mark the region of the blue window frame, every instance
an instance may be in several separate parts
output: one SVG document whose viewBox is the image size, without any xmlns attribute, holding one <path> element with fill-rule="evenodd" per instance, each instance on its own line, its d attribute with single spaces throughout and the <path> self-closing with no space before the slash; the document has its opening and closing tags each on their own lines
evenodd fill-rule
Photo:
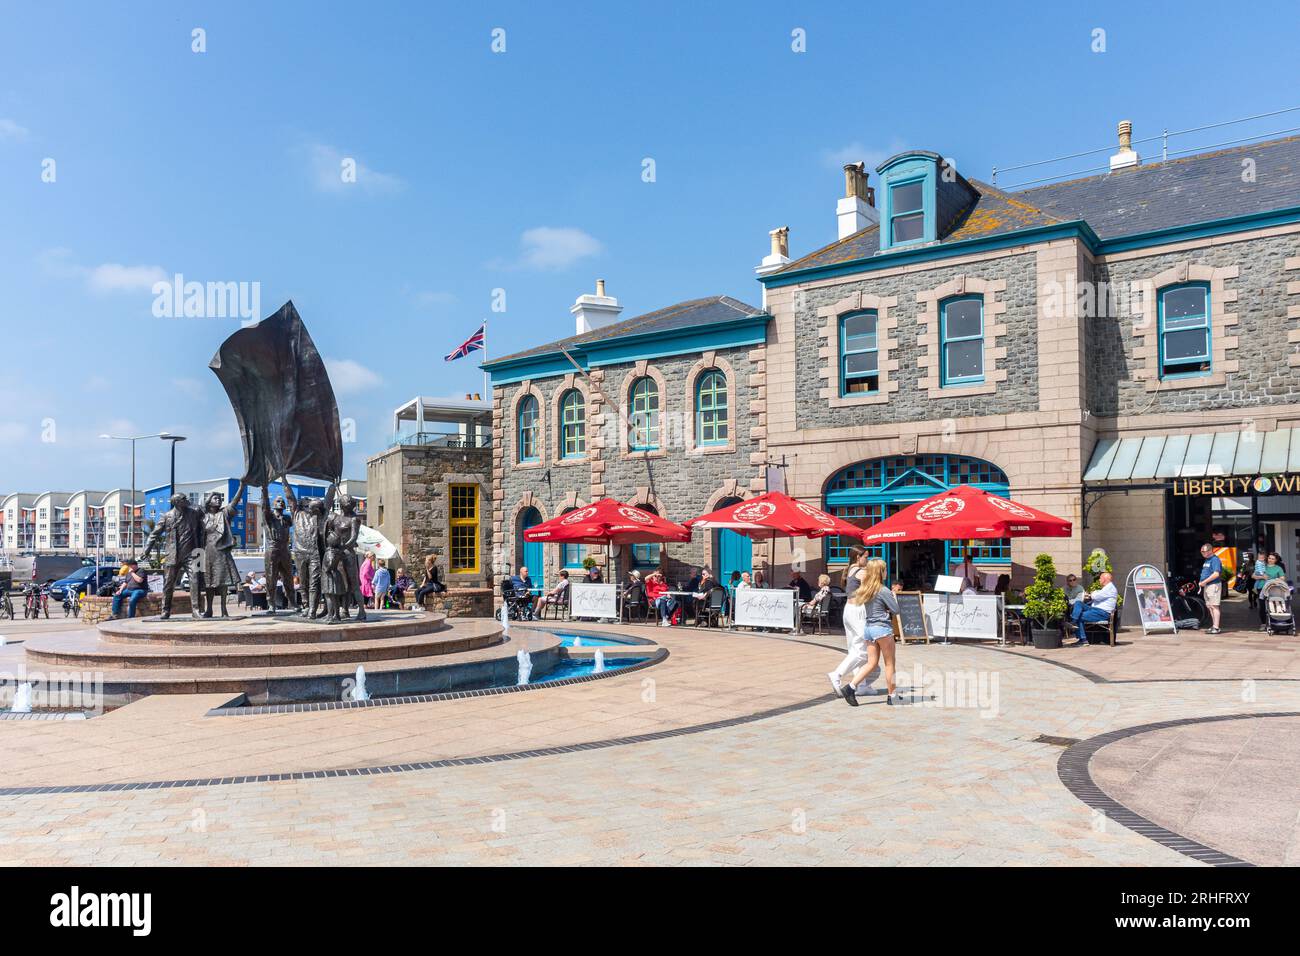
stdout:
<svg viewBox="0 0 1300 956">
<path fill-rule="evenodd" d="M 847 314 L 840 319 L 840 387 L 841 397 L 856 394 L 873 394 L 879 391 L 879 347 L 877 331 L 878 317 L 875 310 Z"/>
<path fill-rule="evenodd" d="M 523 462 L 538 461 L 540 456 L 538 443 L 539 433 L 539 405 L 535 396 L 528 395 L 519 403 L 517 437 L 518 461 Z"/>
<path fill-rule="evenodd" d="M 1158 306 L 1159 326 L 1159 366 L 1161 379 L 1206 375 L 1210 373 L 1212 364 L 1209 287 L 1207 283 L 1189 283 L 1160 290 Z"/>
<path fill-rule="evenodd" d="M 984 343 L 983 296 L 971 295 L 944 300 L 940 306 L 940 386 L 980 383 L 984 381 Z"/>
<path fill-rule="evenodd" d="M 958 485 L 969 485 L 1009 498 L 1009 483 L 1006 474 L 993 463 L 968 456 L 933 454 L 920 454 L 873 459 L 856 463 L 837 472 L 826 485 L 825 504 L 829 512 L 864 527 L 877 523 L 907 506 Z M 1010 539 L 946 542 L 944 555 L 949 567 L 960 562 L 967 548 L 982 566 L 997 568 L 1009 566 L 1011 558 Z M 828 537 L 825 541 L 825 552 L 828 565 L 844 565 L 852 548 L 862 548 L 861 542 L 851 538 Z M 900 566 L 899 545 L 885 544 L 866 549 L 870 555 L 885 559 L 893 576 L 903 575 L 909 569 Z"/>
<path fill-rule="evenodd" d="M 657 384 L 652 378 L 646 376 L 634 381 L 630 394 L 629 435 L 629 447 L 635 451 L 658 451 L 660 438 L 660 419 L 659 394 Z"/>
<path fill-rule="evenodd" d="M 924 209 L 925 177 L 890 184 L 890 220 L 889 225 L 890 245 L 894 246 L 923 240 L 926 234 Z"/>
<path fill-rule="evenodd" d="M 582 393 L 577 389 L 569 389 L 561 399 L 561 454 L 563 458 L 584 458 L 586 453 L 585 428 L 585 403 Z"/>
<path fill-rule="evenodd" d="M 660 557 L 661 545 L 657 543 L 646 543 L 631 545 L 632 564 L 638 570 L 657 569 L 660 564 Z M 657 515 L 657 509 L 648 504 L 638 504 L 637 507 L 646 512 Z"/>
<path fill-rule="evenodd" d="M 702 374 L 697 381 L 696 394 L 696 442 L 701 446 L 724 445 L 728 442 L 729 434 L 728 412 L 729 402 L 726 378 L 722 370 L 712 369 Z"/>
</svg>

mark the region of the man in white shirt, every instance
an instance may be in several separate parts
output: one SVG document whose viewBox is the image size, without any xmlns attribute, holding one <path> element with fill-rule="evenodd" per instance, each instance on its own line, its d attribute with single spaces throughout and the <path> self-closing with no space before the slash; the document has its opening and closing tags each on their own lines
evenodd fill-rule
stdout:
<svg viewBox="0 0 1300 956">
<path fill-rule="evenodd" d="M 977 593 L 979 589 L 980 573 L 973 561 L 971 554 L 968 550 L 964 557 L 964 561 L 957 568 L 956 575 L 962 577 L 962 593 Z"/>
<path fill-rule="evenodd" d="M 1113 582 L 1113 575 L 1109 572 L 1103 572 L 1098 579 L 1099 588 L 1083 599 L 1075 602 L 1071 609 L 1070 619 L 1076 630 L 1079 639 L 1073 646 L 1084 646 L 1087 642 L 1084 629 L 1086 623 L 1108 620 L 1117 607 L 1118 592 Z"/>
</svg>

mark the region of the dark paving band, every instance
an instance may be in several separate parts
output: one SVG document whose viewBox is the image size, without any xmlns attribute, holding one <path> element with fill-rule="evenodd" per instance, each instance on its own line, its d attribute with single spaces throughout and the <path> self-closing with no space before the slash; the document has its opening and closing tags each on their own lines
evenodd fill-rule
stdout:
<svg viewBox="0 0 1300 956">
<path fill-rule="evenodd" d="M 1182 854 L 1212 866 L 1253 866 L 1253 864 L 1199 843 L 1156 824 L 1119 803 L 1099 788 L 1091 776 L 1089 765 L 1092 756 L 1107 745 L 1128 738 L 1155 731 L 1197 724 L 1251 719 L 1300 716 L 1300 712 L 1263 712 L 1257 713 L 1185 718 L 1136 726 L 1108 732 L 1076 743 L 1068 748 L 1058 760 L 1058 775 L 1064 785 L 1079 799 L 1091 808 L 1101 811 L 1109 818 L 1135 832 Z"/>
</svg>

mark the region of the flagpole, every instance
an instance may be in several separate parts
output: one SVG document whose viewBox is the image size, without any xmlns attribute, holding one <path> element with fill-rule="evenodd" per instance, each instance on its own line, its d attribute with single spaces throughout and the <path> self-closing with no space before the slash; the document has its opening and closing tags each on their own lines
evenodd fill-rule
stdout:
<svg viewBox="0 0 1300 956">
<path fill-rule="evenodd" d="M 488 360 L 487 337 L 487 328 L 488 320 L 485 319 L 482 326 L 483 332 L 483 361 L 481 364 L 486 364 Z M 483 389 L 483 396 L 485 400 L 490 400 L 488 393 L 488 372 L 483 368 L 483 378 L 484 382 Z"/>
</svg>

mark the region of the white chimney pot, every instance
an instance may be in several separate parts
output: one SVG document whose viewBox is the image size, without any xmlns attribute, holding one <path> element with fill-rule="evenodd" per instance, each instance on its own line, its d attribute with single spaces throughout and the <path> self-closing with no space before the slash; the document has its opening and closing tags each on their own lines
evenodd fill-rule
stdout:
<svg viewBox="0 0 1300 956">
<path fill-rule="evenodd" d="M 605 295 L 605 279 L 598 279 L 595 295 L 587 294 L 579 296 L 570 310 L 575 318 L 575 334 L 583 334 L 609 325 L 616 321 L 623 308 L 616 298 Z"/>
</svg>

